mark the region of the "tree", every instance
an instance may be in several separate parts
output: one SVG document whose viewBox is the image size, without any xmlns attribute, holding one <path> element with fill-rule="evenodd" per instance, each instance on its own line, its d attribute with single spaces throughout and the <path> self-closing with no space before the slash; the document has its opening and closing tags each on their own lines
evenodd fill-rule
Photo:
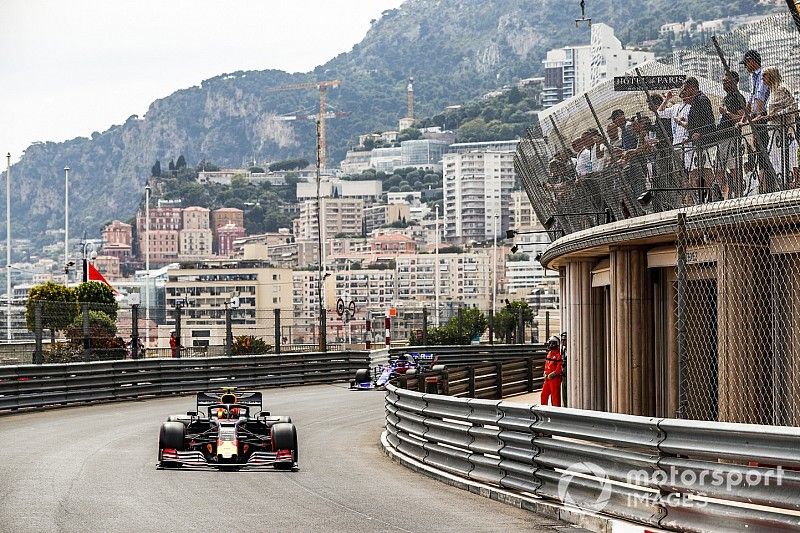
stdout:
<svg viewBox="0 0 800 533">
<path fill-rule="evenodd" d="M 118 306 L 112 290 L 109 286 L 103 283 L 95 281 L 88 281 L 79 285 L 75 290 L 76 297 L 79 303 L 89 302 L 89 311 L 101 312 L 109 317 L 112 321 L 116 320 Z"/>
<path fill-rule="evenodd" d="M 180 155 L 175 165 L 175 169 L 178 170 L 188 167 L 185 159 L 183 155 Z"/>
<path fill-rule="evenodd" d="M 30 288 L 26 310 L 26 323 L 29 331 L 35 331 L 35 310 L 37 302 L 41 302 L 42 308 L 42 329 L 50 329 L 52 342 L 55 342 L 55 332 L 63 329 L 73 322 L 79 311 L 75 290 L 64 285 L 57 284 L 51 281 Z"/>
<path fill-rule="evenodd" d="M 161 165 L 159 160 L 156 160 L 155 164 L 152 166 L 151 171 L 151 176 L 154 177 L 161 177 Z"/>
<path fill-rule="evenodd" d="M 476 308 L 469 308 L 462 311 L 461 316 L 455 315 L 450 318 L 447 323 L 438 328 L 431 328 L 428 330 L 427 339 L 429 345 L 463 345 L 470 344 L 473 339 L 481 336 L 488 326 L 488 321 L 482 312 Z M 420 342 L 420 339 L 412 337 L 411 342 L 416 343 Z"/>
<path fill-rule="evenodd" d="M 523 322 L 529 322 L 533 320 L 533 311 L 524 300 L 517 300 L 509 303 L 494 315 L 493 329 L 495 338 L 505 339 L 507 343 L 510 343 L 517 329 L 519 313 L 522 312 Z"/>
<path fill-rule="evenodd" d="M 172 172 L 172 171 L 176 170 L 174 160 L 170 159 L 168 166 L 168 170 Z"/>
</svg>

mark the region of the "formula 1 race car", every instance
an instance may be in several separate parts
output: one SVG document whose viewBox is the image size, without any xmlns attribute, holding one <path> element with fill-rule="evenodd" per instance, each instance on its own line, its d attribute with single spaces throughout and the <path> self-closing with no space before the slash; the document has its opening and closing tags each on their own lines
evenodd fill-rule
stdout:
<svg viewBox="0 0 800 533">
<path fill-rule="evenodd" d="M 262 410 L 262 396 L 261 392 L 237 391 L 231 387 L 222 390 L 197 393 L 196 410 L 183 415 L 172 415 L 161 425 L 158 452 L 158 468 L 198 467 L 239 470 L 274 469 L 296 470 L 298 466 L 297 431 L 289 416 L 273 416 L 268 412 Z M 201 412 L 201 407 L 208 407 L 207 413 Z M 251 408 L 255 414 L 251 417 Z"/>
<path fill-rule="evenodd" d="M 350 383 L 350 389 L 355 390 L 361 390 L 382 389 L 392 379 L 404 374 L 418 372 L 424 372 L 432 370 L 436 360 L 432 354 L 428 353 L 411 353 L 409 354 L 402 354 L 395 359 L 391 359 L 384 365 L 379 365 L 371 368 L 364 368 L 357 370 L 354 378 Z"/>
</svg>

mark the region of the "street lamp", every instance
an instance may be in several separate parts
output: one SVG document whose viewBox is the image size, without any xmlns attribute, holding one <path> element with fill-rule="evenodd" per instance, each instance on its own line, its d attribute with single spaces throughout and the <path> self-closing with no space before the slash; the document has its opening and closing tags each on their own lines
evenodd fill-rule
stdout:
<svg viewBox="0 0 800 533">
<path fill-rule="evenodd" d="M 434 323 L 435 327 L 439 328 L 439 308 L 440 286 L 439 245 L 439 206 L 437 202 L 435 205 L 435 259 L 434 272 L 435 294 L 435 316 Z"/>
<path fill-rule="evenodd" d="M 65 187 L 65 234 L 64 239 L 65 285 L 68 283 L 69 279 L 68 267 L 69 259 L 69 251 L 68 247 L 69 233 L 69 174 L 70 168 L 67 166 L 64 167 Z"/>
<path fill-rule="evenodd" d="M 10 211 L 11 207 L 10 198 L 10 163 L 11 155 L 9 151 L 7 156 L 6 191 L 6 275 L 7 300 L 6 304 L 7 332 L 7 341 L 10 342 L 12 337 L 11 330 L 11 240 L 11 224 Z"/>
<path fill-rule="evenodd" d="M 149 210 L 151 189 L 148 182 L 145 187 L 145 260 L 146 274 L 144 287 L 145 289 L 145 346 L 150 347 L 150 330 L 149 326 L 150 304 L 150 293 L 149 289 L 150 269 L 150 219 Z"/>
<path fill-rule="evenodd" d="M 637 202 L 643 207 L 649 206 L 653 199 L 653 192 L 668 192 L 672 191 L 674 192 L 681 191 L 679 192 L 688 191 L 710 191 L 712 187 L 684 187 L 682 188 L 652 188 L 647 190 L 637 198 Z M 701 202 L 705 197 L 710 201 L 710 194 L 707 198 L 705 195 L 701 197 Z"/>
<path fill-rule="evenodd" d="M 595 216 L 604 215 L 605 223 L 607 224 L 611 223 L 613 218 L 613 213 L 610 208 L 607 208 L 602 211 L 596 212 L 583 212 L 561 213 L 554 213 L 542 224 L 546 230 L 550 230 L 555 223 L 555 217 L 576 216 L 584 216 L 597 215 Z"/>
<path fill-rule="evenodd" d="M 513 239 L 517 235 L 547 234 L 549 237 L 551 232 L 560 232 L 563 237 L 564 233 L 564 229 L 550 230 L 519 231 L 510 229 L 506 231 L 506 239 Z M 511 248 L 511 253 L 516 253 L 519 249 L 519 244 L 513 244 Z M 532 242 L 527 244 L 533 244 Z"/>
</svg>

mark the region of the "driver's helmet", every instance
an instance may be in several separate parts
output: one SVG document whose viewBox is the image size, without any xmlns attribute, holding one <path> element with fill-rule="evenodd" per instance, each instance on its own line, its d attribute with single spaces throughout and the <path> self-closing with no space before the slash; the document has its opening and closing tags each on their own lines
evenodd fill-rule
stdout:
<svg viewBox="0 0 800 533">
<path fill-rule="evenodd" d="M 238 418 L 239 418 L 240 414 L 240 408 L 236 407 L 232 407 L 229 411 L 229 417 L 233 419 Z"/>
<path fill-rule="evenodd" d="M 215 409 L 215 413 L 217 418 L 220 419 L 224 419 L 228 418 L 228 410 L 224 408 L 220 407 Z"/>
<path fill-rule="evenodd" d="M 398 356 L 398 359 L 396 364 L 399 366 L 407 366 L 409 363 L 408 357 L 406 354 L 402 354 Z"/>
</svg>

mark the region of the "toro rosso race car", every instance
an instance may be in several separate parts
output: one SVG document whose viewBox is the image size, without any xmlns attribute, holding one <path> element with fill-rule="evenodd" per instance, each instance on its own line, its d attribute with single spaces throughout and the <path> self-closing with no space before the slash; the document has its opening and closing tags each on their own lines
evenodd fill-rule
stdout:
<svg viewBox="0 0 800 533">
<path fill-rule="evenodd" d="M 354 378 L 350 383 L 350 388 L 354 390 L 366 390 L 383 388 L 389 381 L 401 375 L 432 370 L 437 370 L 433 367 L 436 361 L 433 355 L 429 353 L 412 353 L 410 354 L 402 354 L 395 359 L 390 359 L 384 366 L 376 366 L 371 369 L 365 368 L 357 370 Z"/>
<path fill-rule="evenodd" d="M 183 415 L 172 415 L 161 425 L 158 452 L 158 468 L 196 467 L 240 470 L 275 469 L 297 470 L 298 464 L 298 450 L 296 429 L 288 416 L 273 416 L 268 412 L 262 410 L 262 393 L 239 391 L 230 388 L 214 391 L 197 393 L 196 410 Z M 208 412 L 200 411 L 204 406 Z"/>
</svg>

